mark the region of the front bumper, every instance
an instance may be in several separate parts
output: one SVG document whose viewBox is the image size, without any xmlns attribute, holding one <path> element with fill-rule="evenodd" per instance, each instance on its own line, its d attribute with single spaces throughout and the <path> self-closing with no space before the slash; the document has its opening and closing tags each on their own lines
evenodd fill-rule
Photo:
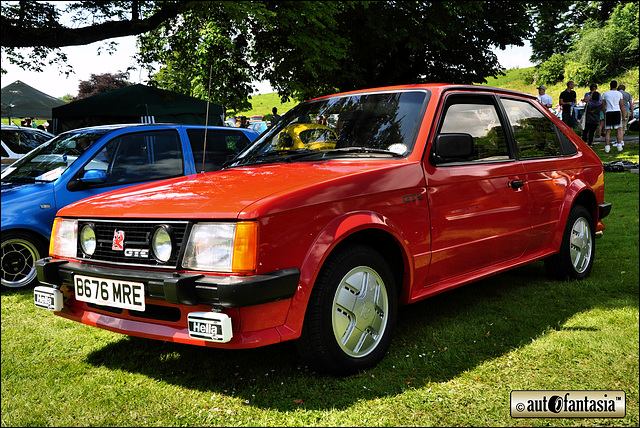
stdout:
<svg viewBox="0 0 640 428">
<path fill-rule="evenodd" d="M 170 303 L 182 305 L 209 305 L 230 308 L 252 306 L 292 298 L 297 288 L 300 275 L 299 269 L 284 269 L 267 274 L 242 277 L 234 276 L 213 276 L 200 274 L 159 272 L 146 270 L 115 268 L 46 258 L 36 261 L 37 278 L 40 283 L 49 284 L 57 288 L 64 286 L 74 289 L 73 277 L 77 274 L 106 278 L 115 280 L 141 282 L 145 285 L 145 298 L 164 300 Z"/>
</svg>

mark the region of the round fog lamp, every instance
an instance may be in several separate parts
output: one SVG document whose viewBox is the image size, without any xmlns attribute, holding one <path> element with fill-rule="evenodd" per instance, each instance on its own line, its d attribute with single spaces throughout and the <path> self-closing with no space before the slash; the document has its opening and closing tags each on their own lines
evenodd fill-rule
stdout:
<svg viewBox="0 0 640 428">
<path fill-rule="evenodd" d="M 163 262 L 167 262 L 170 258 L 172 253 L 172 242 L 170 230 L 167 226 L 161 226 L 156 229 L 152 235 L 151 246 L 153 253 L 154 257 L 159 261 Z"/>
<path fill-rule="evenodd" d="M 92 256 L 96 250 L 97 244 L 96 236 L 93 224 L 85 224 L 82 228 L 80 234 L 80 242 L 82 250 L 87 256 Z"/>
</svg>

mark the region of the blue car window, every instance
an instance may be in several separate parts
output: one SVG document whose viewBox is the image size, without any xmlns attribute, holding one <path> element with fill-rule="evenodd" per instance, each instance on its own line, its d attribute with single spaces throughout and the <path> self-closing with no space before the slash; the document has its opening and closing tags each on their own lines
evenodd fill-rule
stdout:
<svg viewBox="0 0 640 428">
<path fill-rule="evenodd" d="M 92 160 L 84 169 L 102 169 L 107 171 L 108 184 L 119 184 L 155 180 L 183 175 L 184 166 L 180 139 L 177 130 L 157 130 L 123 135 L 111 140 Z"/>
<path fill-rule="evenodd" d="M 238 153 L 250 144 L 250 140 L 243 132 L 235 130 L 208 130 L 206 140 L 206 154 L 204 144 L 205 134 L 204 129 L 188 129 L 187 133 L 194 158 L 194 163 L 198 172 L 207 172 L 219 170 L 226 161 Z"/>
</svg>

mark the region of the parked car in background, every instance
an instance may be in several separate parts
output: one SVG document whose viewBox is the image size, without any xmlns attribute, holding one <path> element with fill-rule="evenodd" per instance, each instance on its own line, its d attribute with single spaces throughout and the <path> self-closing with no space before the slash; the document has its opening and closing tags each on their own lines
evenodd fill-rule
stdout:
<svg viewBox="0 0 640 428">
<path fill-rule="evenodd" d="M 542 259 L 551 277 L 584 280 L 592 271 L 596 235 L 602 233 L 611 205 L 605 202 L 603 163 L 587 144 L 531 95 L 481 86 L 424 84 L 355 91 L 320 98 L 298 105 L 221 171 L 165 180 L 92 197 L 59 210 L 52 236 L 51 256 L 37 262 L 38 279 L 47 285 L 34 289 L 34 303 L 68 319 L 128 335 L 201 346 L 242 349 L 295 340 L 299 352 L 313 370 L 337 375 L 349 374 L 374 366 L 386 355 L 392 340 L 400 306 Z M 301 136 L 298 145 L 283 136 L 292 134 Z M 315 133 L 329 137 L 319 143 Z"/>
<path fill-rule="evenodd" d="M 637 131 L 640 129 L 639 124 L 639 107 L 635 107 L 633 113 L 633 117 L 629 120 L 628 125 L 630 131 Z"/>
<path fill-rule="evenodd" d="M 129 124 L 84 128 L 66 132 L 49 141 L 11 165 L 2 172 L 1 199 L 1 229 L 2 287 L 20 288 L 32 285 L 36 282 L 35 260 L 46 256 L 55 213 L 62 207 L 86 197 L 139 183 L 217 170 L 231 157 L 250 144 L 259 135 L 252 130 L 226 127 L 208 127 L 206 150 L 204 143 L 205 127 L 181 125 L 133 125 Z M 120 205 L 123 212 L 128 208 Z"/>
<path fill-rule="evenodd" d="M 249 125 L 249 129 L 251 129 L 259 133 L 260 134 L 266 130 L 267 130 L 268 126 L 267 122 L 263 121 L 259 121 L 255 122 L 250 122 Z"/>
<path fill-rule="evenodd" d="M 27 153 L 38 146 L 54 137 L 54 135 L 45 131 L 39 129 L 19 126 L 2 124 L 0 129 L 1 137 L 1 161 L 3 170 L 10 164 L 14 162 Z"/>
</svg>

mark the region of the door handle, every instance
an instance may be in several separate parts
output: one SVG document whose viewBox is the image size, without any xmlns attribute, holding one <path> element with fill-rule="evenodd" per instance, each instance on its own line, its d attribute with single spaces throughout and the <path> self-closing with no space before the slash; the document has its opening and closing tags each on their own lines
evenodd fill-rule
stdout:
<svg viewBox="0 0 640 428">
<path fill-rule="evenodd" d="M 520 188 L 524 186 L 524 181 L 520 180 L 514 180 L 509 182 L 508 183 L 508 187 L 513 189 L 515 190 Z"/>
</svg>

